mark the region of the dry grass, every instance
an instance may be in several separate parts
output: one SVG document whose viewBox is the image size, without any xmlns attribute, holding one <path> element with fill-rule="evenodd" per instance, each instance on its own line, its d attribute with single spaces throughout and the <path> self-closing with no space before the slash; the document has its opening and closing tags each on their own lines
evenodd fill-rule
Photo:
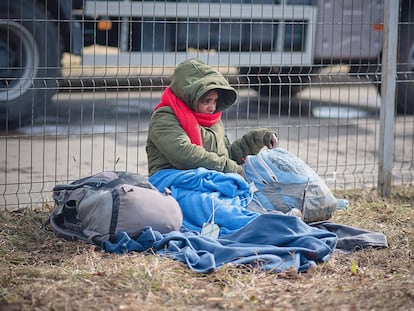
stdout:
<svg viewBox="0 0 414 311">
<path fill-rule="evenodd" d="M 365 191 L 341 193 L 337 195 L 347 198 L 351 203 L 348 211 L 338 212 L 331 221 L 386 233 L 390 248 L 382 250 L 368 249 L 350 254 L 336 254 L 326 263 L 314 270 L 299 274 L 292 272 L 274 274 L 247 267 L 226 266 L 212 273 L 206 274 L 195 273 L 179 262 L 154 255 L 139 254 L 117 255 L 94 251 L 93 247 L 80 242 L 68 242 L 57 239 L 54 234 L 43 229 L 42 224 L 47 216 L 47 212 L 25 211 L 0 214 L 0 310 L 414 310 L 413 210 L 414 206 L 414 186 L 395 188 L 392 199 L 382 200 L 373 192 Z"/>
</svg>

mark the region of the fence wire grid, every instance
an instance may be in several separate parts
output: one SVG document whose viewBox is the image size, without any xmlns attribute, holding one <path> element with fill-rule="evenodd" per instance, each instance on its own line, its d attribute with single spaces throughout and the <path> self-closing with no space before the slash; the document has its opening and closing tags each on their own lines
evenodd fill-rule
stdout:
<svg viewBox="0 0 414 311">
<path fill-rule="evenodd" d="M 211 1 L 49 0 L 1 0 L 0 5 L 0 209 L 35 207 L 52 202 L 51 190 L 56 184 L 65 183 L 106 170 L 129 171 L 147 175 L 146 138 L 151 109 L 159 102 L 163 89 L 168 86 L 175 66 L 188 58 L 199 58 L 223 73 L 239 93 L 237 102 L 222 115 L 231 142 L 257 126 L 272 129 L 278 133 L 280 145 L 305 161 L 323 178 L 331 189 L 359 189 L 377 187 L 383 152 L 381 112 L 386 104 L 381 94 L 386 75 L 395 71 L 395 90 L 392 96 L 392 143 L 393 155 L 387 164 L 392 166 L 391 185 L 413 184 L 414 126 L 414 5 L 412 1 L 368 0 L 221 0 Z M 397 34 L 397 45 L 387 45 L 385 31 L 394 27 Z M 397 16 L 387 22 L 388 8 L 397 9 Z"/>
</svg>

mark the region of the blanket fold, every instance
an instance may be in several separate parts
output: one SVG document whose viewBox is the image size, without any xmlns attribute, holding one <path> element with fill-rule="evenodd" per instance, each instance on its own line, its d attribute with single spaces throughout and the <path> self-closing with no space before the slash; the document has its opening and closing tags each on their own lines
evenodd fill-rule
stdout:
<svg viewBox="0 0 414 311">
<path fill-rule="evenodd" d="M 211 222 L 214 215 L 214 221 L 220 228 L 220 234 L 223 235 L 229 234 L 239 229 L 251 221 L 258 217 L 258 213 L 246 209 L 253 197 L 249 184 L 244 179 L 241 175 L 234 173 L 224 173 L 202 168 L 188 170 L 166 169 L 159 171 L 150 177 L 149 181 L 162 192 L 167 188 L 171 190 L 172 196 L 178 201 L 183 213 L 183 227 L 189 230 L 200 232 L 202 227 L 205 222 Z"/>
<path fill-rule="evenodd" d="M 124 232 L 120 232 L 114 242 L 105 241 L 103 247 L 105 251 L 121 254 L 134 251 L 144 251 L 150 248 L 159 255 L 175 259 L 185 264 L 195 272 L 208 272 L 216 270 L 225 264 L 241 264 L 253 266 L 267 271 L 280 272 L 293 268 L 298 271 L 305 271 L 311 266 L 316 267 L 317 263 L 324 262 L 329 258 L 335 248 L 337 238 L 335 234 L 309 226 L 294 216 L 288 216 L 272 214 L 264 214 L 234 233 L 216 240 L 203 236 L 191 231 L 179 232 L 175 231 L 162 235 L 148 226 L 137 239 L 133 240 Z"/>
</svg>

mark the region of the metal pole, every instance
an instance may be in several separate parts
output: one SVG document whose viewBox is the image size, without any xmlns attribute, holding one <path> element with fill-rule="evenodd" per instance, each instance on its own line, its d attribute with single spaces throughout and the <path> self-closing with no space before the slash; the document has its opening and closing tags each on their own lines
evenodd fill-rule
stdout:
<svg viewBox="0 0 414 311">
<path fill-rule="evenodd" d="M 379 160 L 378 183 L 378 189 L 381 196 L 388 197 L 391 195 L 391 190 L 392 172 L 394 148 L 394 129 L 396 78 L 397 44 L 398 44 L 398 19 L 399 5 L 396 5 L 397 1 L 393 0 L 384 0 L 384 27 L 383 38 L 382 61 L 382 74 L 381 97 L 380 126 Z"/>
<path fill-rule="evenodd" d="M 129 50 L 129 39 L 128 41 L 129 33 L 129 20 L 127 16 L 123 16 L 121 20 L 120 31 L 120 50 L 123 52 L 125 52 Z M 127 1 L 129 0 L 125 0 L 123 1 Z"/>
</svg>

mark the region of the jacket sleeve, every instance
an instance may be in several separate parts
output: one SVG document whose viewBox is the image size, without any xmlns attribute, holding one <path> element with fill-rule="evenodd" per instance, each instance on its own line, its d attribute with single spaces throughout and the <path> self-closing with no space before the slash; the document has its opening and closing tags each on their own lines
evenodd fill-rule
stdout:
<svg viewBox="0 0 414 311">
<path fill-rule="evenodd" d="M 243 164 L 243 159 L 248 155 L 254 155 L 260 152 L 262 148 L 268 145 L 270 138 L 272 134 L 276 134 L 275 132 L 265 128 L 258 128 L 260 129 L 253 130 L 249 132 L 240 138 L 236 140 L 232 143 L 229 142 L 227 136 L 227 148 L 229 152 L 230 158 L 234 160 L 239 164 Z"/>
<path fill-rule="evenodd" d="M 187 134 L 180 125 L 174 114 L 160 109 L 152 116 L 150 129 L 148 134 L 152 142 L 163 156 L 169 161 L 172 166 L 178 169 L 192 169 L 202 167 L 223 172 L 227 172 L 242 173 L 242 167 L 233 160 L 226 156 L 219 156 L 217 153 L 208 151 L 204 148 L 191 143 L 190 139 Z"/>
</svg>

